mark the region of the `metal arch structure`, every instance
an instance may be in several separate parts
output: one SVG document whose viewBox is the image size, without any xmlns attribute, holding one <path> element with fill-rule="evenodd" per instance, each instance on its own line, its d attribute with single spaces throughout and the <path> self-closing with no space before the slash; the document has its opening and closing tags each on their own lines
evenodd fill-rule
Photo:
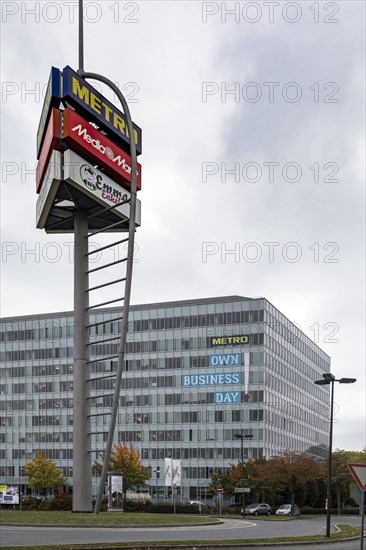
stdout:
<svg viewBox="0 0 366 550">
<path fill-rule="evenodd" d="M 91 485 L 91 464 L 90 453 L 87 449 L 88 445 L 88 432 L 90 428 L 89 419 L 81 413 L 80 401 L 84 404 L 88 398 L 87 382 L 88 374 L 88 353 L 84 330 L 87 326 L 86 313 L 89 307 L 86 289 L 88 284 L 84 250 L 88 235 L 88 222 L 77 213 L 75 220 L 75 328 L 78 333 L 78 338 L 79 343 L 75 342 L 78 356 L 78 370 L 75 363 L 75 371 L 79 372 L 74 389 L 78 391 L 79 396 L 78 419 L 74 426 L 75 436 L 78 440 L 77 447 L 78 451 L 74 457 L 74 474 L 76 465 L 78 481 L 75 485 L 75 501 L 79 510 L 90 511 L 85 509 L 87 487 Z M 121 326 L 117 368 L 107 442 L 104 451 L 103 465 L 94 512 L 97 515 L 100 511 L 101 503 L 107 478 L 108 468 L 112 447 L 118 409 L 121 385 L 125 364 L 124 360 L 128 325 L 128 320 L 131 290 L 134 247 L 136 216 L 137 171 L 137 157 L 132 120 L 127 102 L 120 90 L 111 80 L 99 74 L 84 71 L 83 18 L 83 0 L 79 0 L 79 67 L 78 74 L 84 79 L 91 79 L 99 81 L 108 86 L 118 97 L 125 115 L 130 139 L 131 178 L 130 215 L 129 225 L 123 314 Z"/>
<path fill-rule="evenodd" d="M 117 414 L 122 377 L 125 365 L 124 360 L 126 341 L 131 290 L 135 231 L 136 207 L 136 198 L 137 160 L 136 147 L 133 137 L 133 124 L 128 105 L 123 95 L 116 85 L 107 78 L 96 73 L 85 72 L 79 69 L 78 73 L 82 78 L 97 80 L 105 84 L 111 88 L 121 102 L 126 119 L 130 138 L 131 176 L 130 220 L 129 225 L 126 276 L 123 311 L 123 317 L 121 325 L 121 331 L 118 355 L 118 362 L 109 428 L 107 442 L 104 456 L 103 465 L 94 513 L 99 513 L 105 485 L 107 478 L 108 468 L 110 459 Z"/>
</svg>

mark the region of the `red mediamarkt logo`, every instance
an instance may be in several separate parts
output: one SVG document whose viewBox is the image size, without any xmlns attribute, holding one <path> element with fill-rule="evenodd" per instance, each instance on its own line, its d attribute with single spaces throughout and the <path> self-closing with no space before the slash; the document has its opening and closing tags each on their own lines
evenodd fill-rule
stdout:
<svg viewBox="0 0 366 550">
<path fill-rule="evenodd" d="M 63 127 L 63 137 L 65 141 L 71 148 L 80 152 L 82 156 L 103 167 L 113 178 L 121 183 L 130 187 L 131 181 L 131 168 L 132 164 L 131 157 L 124 151 L 98 130 L 91 126 L 88 122 L 75 112 L 68 108 L 63 111 L 64 126 Z M 137 162 L 137 190 L 141 190 L 141 165 Z"/>
</svg>

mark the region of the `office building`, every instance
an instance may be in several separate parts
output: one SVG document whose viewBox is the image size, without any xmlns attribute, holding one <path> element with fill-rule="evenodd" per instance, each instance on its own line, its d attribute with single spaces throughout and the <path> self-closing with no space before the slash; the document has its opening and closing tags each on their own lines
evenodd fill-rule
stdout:
<svg viewBox="0 0 366 550">
<path fill-rule="evenodd" d="M 314 381 L 330 370 L 330 358 L 265 298 L 223 297 L 148 304 L 131 306 L 126 354 L 126 372 L 123 377 L 115 440 L 131 442 L 140 450 L 143 464 L 151 467 L 150 493 L 162 497 L 168 493 L 164 486 L 164 458 L 171 457 L 182 460 L 182 478 L 181 499 L 205 499 L 211 471 L 215 468 L 226 469 L 240 459 L 242 441 L 234 434 L 250 435 L 243 440 L 245 458 L 269 457 L 285 450 L 295 450 L 321 457 L 325 456 L 328 439 L 328 418 L 329 387 L 314 386 Z M 73 312 L 5 318 L 1 321 L 0 336 L 1 381 L 0 390 L 1 417 L 0 432 L 0 483 L 25 483 L 21 466 L 33 457 L 37 449 L 43 449 L 65 473 L 72 484 L 73 444 Z M 93 342 L 91 359 L 111 357 L 91 364 L 91 377 L 112 373 L 117 365 L 119 322 L 112 319 L 122 314 L 118 308 L 98 309 L 91 313 L 91 322 L 110 321 L 93 327 L 90 338 Z M 92 414 L 91 445 L 93 461 L 106 442 L 114 378 L 103 378 L 90 384 L 92 398 L 86 414 Z M 110 342 L 97 344 L 110 337 Z"/>
</svg>

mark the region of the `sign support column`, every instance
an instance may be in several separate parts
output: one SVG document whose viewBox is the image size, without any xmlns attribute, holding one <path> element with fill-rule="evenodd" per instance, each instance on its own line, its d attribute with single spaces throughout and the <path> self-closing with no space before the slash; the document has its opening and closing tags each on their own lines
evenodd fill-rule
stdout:
<svg viewBox="0 0 366 550">
<path fill-rule="evenodd" d="M 88 409 L 89 386 L 88 381 L 90 368 L 88 363 L 89 357 L 89 352 L 87 332 L 88 310 L 89 301 L 88 296 L 88 260 L 87 251 L 88 223 L 83 213 L 75 213 L 74 228 L 75 233 L 74 240 L 74 377 L 73 398 L 74 402 L 73 441 L 73 512 L 92 512 L 92 481 L 90 445 L 90 421 L 87 413 Z"/>
</svg>

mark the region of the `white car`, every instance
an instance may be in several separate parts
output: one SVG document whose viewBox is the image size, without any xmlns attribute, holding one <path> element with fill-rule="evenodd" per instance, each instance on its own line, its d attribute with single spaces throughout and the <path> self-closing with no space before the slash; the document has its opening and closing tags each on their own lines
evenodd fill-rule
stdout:
<svg viewBox="0 0 366 550">
<path fill-rule="evenodd" d="M 192 501 L 187 501 L 187 503 L 186 504 L 198 506 L 199 510 L 203 509 L 201 508 L 207 505 L 201 501 L 195 500 L 190 500 Z"/>
<path fill-rule="evenodd" d="M 288 516 L 291 515 L 291 504 L 285 504 L 281 506 L 276 510 L 275 515 L 284 515 Z M 300 510 L 298 506 L 296 505 L 294 505 L 294 515 L 300 515 Z"/>
</svg>

